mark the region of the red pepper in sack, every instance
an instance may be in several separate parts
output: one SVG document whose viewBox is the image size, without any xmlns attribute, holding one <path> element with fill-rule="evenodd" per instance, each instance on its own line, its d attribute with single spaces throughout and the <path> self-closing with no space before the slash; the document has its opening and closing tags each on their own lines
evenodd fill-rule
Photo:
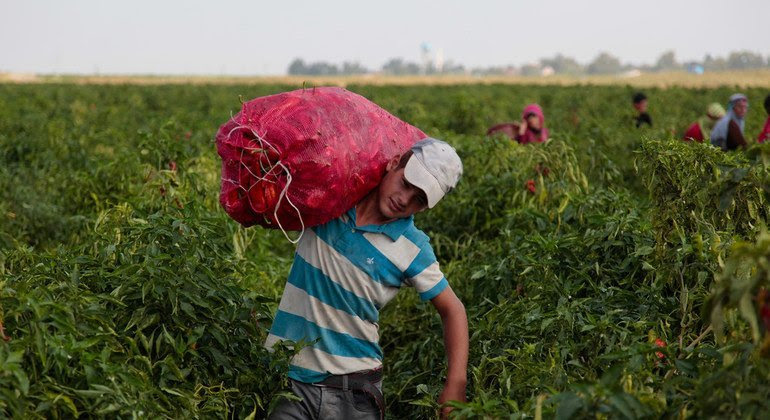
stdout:
<svg viewBox="0 0 770 420">
<path fill-rule="evenodd" d="M 232 218 L 247 227 L 257 224 L 270 228 L 297 230 L 325 223 L 343 214 L 379 184 L 389 160 L 405 151 L 418 140 L 426 137 L 422 131 L 400 120 L 365 98 L 341 88 L 321 87 L 293 91 L 254 99 L 244 104 L 240 112 L 220 127 L 216 135 L 217 149 L 222 161 L 221 205 Z"/>
</svg>

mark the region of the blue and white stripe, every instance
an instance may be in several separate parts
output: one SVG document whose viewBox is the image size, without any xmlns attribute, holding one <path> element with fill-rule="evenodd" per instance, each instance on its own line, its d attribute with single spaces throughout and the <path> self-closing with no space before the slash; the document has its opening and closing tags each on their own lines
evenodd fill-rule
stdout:
<svg viewBox="0 0 770 420">
<path fill-rule="evenodd" d="M 351 209 L 347 214 L 326 224 L 308 230 L 298 245 L 290 275 L 271 329 L 265 344 L 269 349 L 280 340 L 303 341 L 310 344 L 292 359 L 289 375 L 292 379 L 308 383 L 318 382 L 333 374 L 342 374 L 377 368 L 382 364 L 383 353 L 378 344 L 379 310 L 395 296 L 402 285 L 414 287 L 424 301 L 432 299 L 448 286 L 426 236 L 414 226 L 412 218 L 399 220 L 383 225 L 355 226 L 355 209 Z"/>
</svg>

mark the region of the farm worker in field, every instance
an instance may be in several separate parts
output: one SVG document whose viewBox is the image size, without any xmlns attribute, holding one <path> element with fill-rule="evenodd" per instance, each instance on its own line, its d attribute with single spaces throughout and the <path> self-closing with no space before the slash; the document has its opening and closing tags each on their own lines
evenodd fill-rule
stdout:
<svg viewBox="0 0 770 420">
<path fill-rule="evenodd" d="M 746 147 L 746 142 L 744 135 L 744 119 L 748 109 L 748 101 L 746 96 L 740 93 L 736 93 L 730 97 L 727 112 L 725 116 L 718 120 L 711 132 L 711 144 L 722 149 L 723 151 L 734 150 L 740 147 Z"/>
<path fill-rule="evenodd" d="M 522 122 L 503 123 L 492 126 L 487 130 L 487 135 L 492 135 L 496 133 L 503 133 L 522 144 L 545 142 L 548 138 L 548 131 L 545 125 L 545 118 L 541 107 L 537 104 L 533 103 L 526 106 L 522 112 Z"/>
<path fill-rule="evenodd" d="M 637 92 L 632 98 L 633 106 L 637 113 L 634 119 L 636 128 L 639 128 L 645 124 L 648 124 L 651 128 L 652 124 L 652 120 L 650 116 L 647 111 L 648 107 L 648 99 L 646 95 L 641 92 Z"/>
<path fill-rule="evenodd" d="M 443 141 L 428 138 L 415 143 L 409 151 L 390 160 L 380 184 L 345 214 L 334 220 L 306 231 L 298 244 L 290 274 L 265 345 L 269 348 L 281 340 L 309 343 L 291 360 L 289 375 L 292 392 L 302 400 L 282 402 L 271 415 L 271 419 L 379 419 L 384 417 L 384 404 L 381 390 L 383 353 L 379 345 L 379 310 L 394 297 L 402 286 L 414 287 L 423 301 L 430 301 L 442 319 L 448 364 L 446 382 L 438 400 L 441 405 L 450 400 L 465 401 L 469 339 L 465 309 L 442 273 L 427 236 L 413 224 L 414 214 L 434 207 L 443 196 L 455 187 L 462 173 L 462 162 L 452 147 Z M 412 325 L 416 332 L 423 327 Z"/>
<path fill-rule="evenodd" d="M 700 143 L 707 139 L 716 122 L 726 114 L 725 109 L 718 103 L 713 103 L 708 106 L 706 114 L 690 125 L 683 137 L 686 142 L 692 140 Z"/>
<path fill-rule="evenodd" d="M 765 110 L 768 115 L 764 126 L 757 139 L 758 143 L 770 142 L 770 94 L 768 94 L 764 101 L 764 106 Z"/>
</svg>

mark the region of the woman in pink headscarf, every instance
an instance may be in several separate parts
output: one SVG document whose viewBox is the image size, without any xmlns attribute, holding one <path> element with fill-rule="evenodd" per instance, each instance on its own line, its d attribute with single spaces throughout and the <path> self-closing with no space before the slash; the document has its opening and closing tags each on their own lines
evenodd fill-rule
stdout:
<svg viewBox="0 0 770 420">
<path fill-rule="evenodd" d="M 534 103 L 526 106 L 522 113 L 522 121 L 518 122 L 498 124 L 489 128 L 486 135 L 491 135 L 497 133 L 505 133 L 509 138 L 514 139 L 521 144 L 545 142 L 548 138 L 548 131 L 545 125 L 545 120 L 543 112 L 540 106 Z"/>
<path fill-rule="evenodd" d="M 520 123 L 516 139 L 519 143 L 523 144 L 539 142 L 543 142 L 547 140 L 548 136 L 548 131 L 545 125 L 545 120 L 543 112 L 540 106 L 536 104 L 529 104 L 524 109 L 522 113 L 522 122 Z"/>
</svg>

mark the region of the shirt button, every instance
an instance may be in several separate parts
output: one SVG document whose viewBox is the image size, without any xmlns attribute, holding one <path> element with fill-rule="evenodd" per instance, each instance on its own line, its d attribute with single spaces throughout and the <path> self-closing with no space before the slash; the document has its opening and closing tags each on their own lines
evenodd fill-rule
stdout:
<svg viewBox="0 0 770 420">
<path fill-rule="evenodd" d="M 355 229 L 351 229 L 351 233 L 355 233 Z"/>
</svg>

